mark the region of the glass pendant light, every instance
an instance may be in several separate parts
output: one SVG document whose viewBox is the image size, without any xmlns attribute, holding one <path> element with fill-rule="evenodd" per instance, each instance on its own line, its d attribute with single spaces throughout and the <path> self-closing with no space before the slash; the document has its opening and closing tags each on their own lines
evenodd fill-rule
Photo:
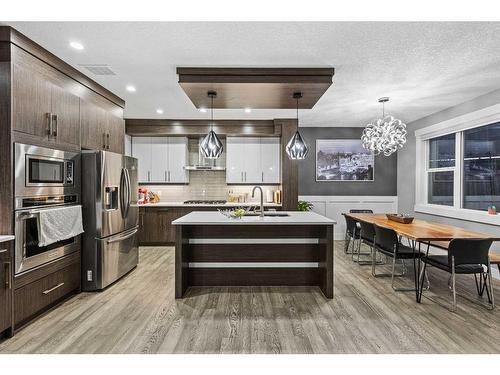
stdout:
<svg viewBox="0 0 500 375">
<path fill-rule="evenodd" d="M 290 159 L 297 160 L 301 160 L 306 158 L 308 152 L 308 148 L 298 130 L 297 130 L 289 141 L 286 146 L 286 151 Z M 296 99 L 297 127 L 298 129 L 299 125 L 298 109 L 299 107 L 299 99 L 303 97 L 301 92 L 296 92 L 293 94 L 293 98 Z"/>
<path fill-rule="evenodd" d="M 211 117 L 210 130 L 208 134 L 204 137 L 200 144 L 200 148 L 202 153 L 205 158 L 211 159 L 215 159 L 219 158 L 223 151 L 223 145 L 219 138 L 213 130 L 213 112 L 214 108 L 213 101 L 217 94 L 215 91 L 209 91 L 208 95 L 211 99 Z"/>
</svg>

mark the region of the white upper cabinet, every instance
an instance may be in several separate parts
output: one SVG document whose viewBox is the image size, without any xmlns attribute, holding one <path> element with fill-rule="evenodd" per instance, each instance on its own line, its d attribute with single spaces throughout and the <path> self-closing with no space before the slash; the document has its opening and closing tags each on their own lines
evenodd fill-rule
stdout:
<svg viewBox="0 0 500 375">
<path fill-rule="evenodd" d="M 245 161 L 245 139 L 240 137 L 228 137 L 226 141 L 226 183 L 244 183 Z"/>
<path fill-rule="evenodd" d="M 226 183 L 240 183 L 259 184 L 266 183 L 271 184 L 280 183 L 280 138 L 275 138 L 234 137 L 227 137 L 226 174 Z"/>
<path fill-rule="evenodd" d="M 186 137 L 132 137 L 132 156 L 139 160 L 138 167 L 139 183 L 184 183 L 188 182 L 188 175 L 185 168 L 188 158 L 188 141 Z"/>
<path fill-rule="evenodd" d="M 132 156 L 138 159 L 138 182 L 149 182 L 151 177 L 152 156 L 151 149 L 151 137 L 132 137 Z"/>
<path fill-rule="evenodd" d="M 281 161 L 280 142 L 280 138 L 261 138 L 261 156 L 262 178 L 262 183 L 268 183 L 272 184 L 281 182 L 280 159 Z"/>
<path fill-rule="evenodd" d="M 185 137 L 168 137 L 168 173 L 167 177 L 169 183 L 187 183 L 189 180 L 189 176 L 188 171 L 185 170 L 185 166 L 188 164 L 188 139 Z"/>
</svg>

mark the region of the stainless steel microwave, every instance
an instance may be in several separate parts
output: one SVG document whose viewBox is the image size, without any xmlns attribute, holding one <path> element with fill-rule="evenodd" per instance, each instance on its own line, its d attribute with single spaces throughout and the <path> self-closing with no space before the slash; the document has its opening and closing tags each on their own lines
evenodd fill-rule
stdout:
<svg viewBox="0 0 500 375">
<path fill-rule="evenodd" d="M 32 196 L 45 196 L 57 194 L 65 195 L 79 193 L 80 187 L 79 175 L 80 157 L 80 153 L 64 151 L 37 146 L 15 143 L 15 197 Z"/>
</svg>

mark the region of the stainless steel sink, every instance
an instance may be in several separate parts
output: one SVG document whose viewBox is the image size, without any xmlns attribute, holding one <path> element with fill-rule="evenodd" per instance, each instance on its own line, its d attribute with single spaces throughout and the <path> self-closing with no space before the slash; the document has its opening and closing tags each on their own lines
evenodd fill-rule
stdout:
<svg viewBox="0 0 500 375">
<path fill-rule="evenodd" d="M 264 214 L 264 216 L 275 217 L 285 217 L 290 216 L 289 214 L 285 212 L 275 211 L 265 211 Z M 243 215 L 246 216 L 259 216 L 260 214 L 259 212 L 255 212 L 251 211 L 253 212 L 247 212 Z"/>
</svg>

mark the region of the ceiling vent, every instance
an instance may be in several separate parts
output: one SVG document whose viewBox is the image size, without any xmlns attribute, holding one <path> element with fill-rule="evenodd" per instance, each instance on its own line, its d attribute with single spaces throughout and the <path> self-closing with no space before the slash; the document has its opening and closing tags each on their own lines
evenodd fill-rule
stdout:
<svg viewBox="0 0 500 375">
<path fill-rule="evenodd" d="M 105 76 L 105 75 L 109 76 L 110 75 L 116 75 L 116 73 L 111 70 L 107 64 L 80 64 L 80 66 L 85 68 L 95 75 Z"/>
</svg>

